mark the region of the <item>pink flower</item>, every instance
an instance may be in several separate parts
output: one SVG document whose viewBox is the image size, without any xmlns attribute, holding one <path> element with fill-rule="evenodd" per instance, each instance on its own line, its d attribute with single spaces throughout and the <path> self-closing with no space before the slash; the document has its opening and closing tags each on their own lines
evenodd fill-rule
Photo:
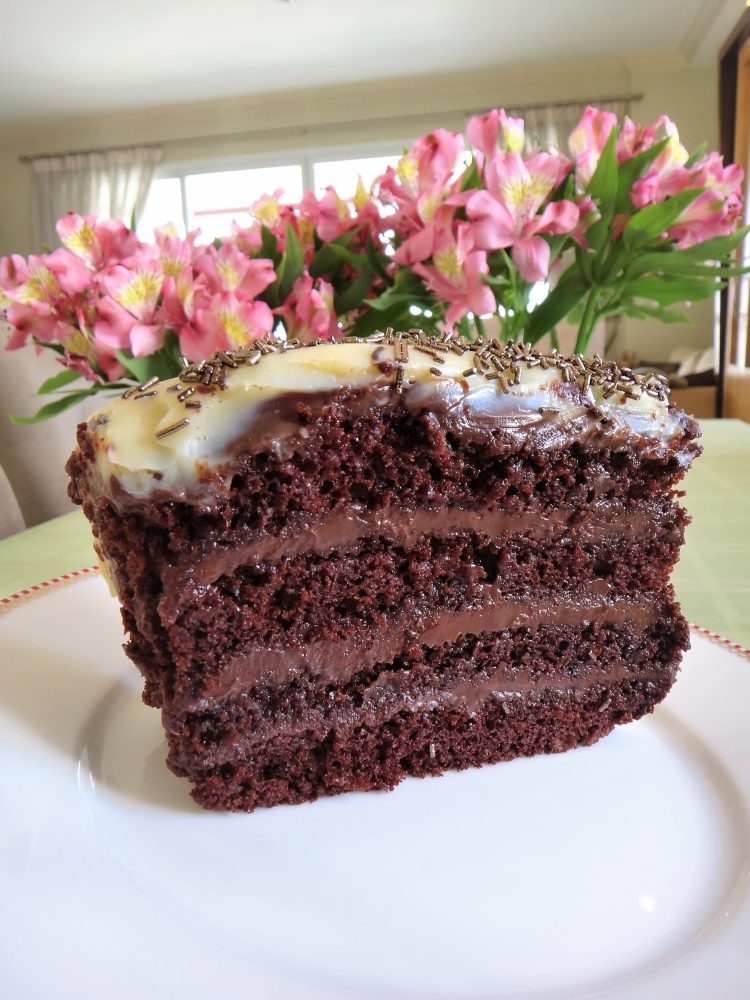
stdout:
<svg viewBox="0 0 750 1000">
<path fill-rule="evenodd" d="M 251 212 L 256 220 L 262 225 L 273 231 L 278 229 L 279 225 L 282 220 L 282 212 L 281 199 L 284 193 L 282 189 L 277 189 L 271 194 L 267 194 L 256 200 L 251 206 Z"/>
<path fill-rule="evenodd" d="M 261 236 L 260 227 L 257 223 L 247 228 L 240 227 L 234 220 L 231 227 L 231 241 L 239 250 L 251 257 L 260 250 L 262 241 Z"/>
<path fill-rule="evenodd" d="M 195 266 L 199 274 L 203 274 L 207 280 L 210 290 L 215 294 L 222 292 L 235 292 L 243 298 L 254 298 L 269 286 L 276 278 L 272 261 L 264 258 L 251 259 L 244 254 L 234 245 L 228 242 L 223 244 L 218 250 L 211 246 L 206 248 L 196 261 Z"/>
<path fill-rule="evenodd" d="M 525 132 L 523 119 L 509 117 L 503 109 L 493 109 L 484 115 L 473 117 L 467 125 L 466 134 L 469 141 L 485 157 L 491 157 L 497 149 L 498 138 L 502 136 L 502 146 L 507 151 L 522 153 L 525 142 Z"/>
<path fill-rule="evenodd" d="M 273 314 L 266 303 L 241 299 L 231 292 L 222 292 L 213 296 L 208 307 L 197 309 L 193 329 L 202 336 L 202 350 L 209 353 L 218 349 L 226 350 L 241 347 L 271 331 L 273 327 Z M 187 356 L 201 356 L 195 350 L 191 335 L 192 329 L 179 332 L 181 348 Z"/>
<path fill-rule="evenodd" d="M 717 236 L 727 235 L 733 231 L 742 209 L 743 170 L 737 165 L 724 166 L 721 156 L 717 153 L 708 154 L 689 167 L 684 166 L 688 154 L 676 140 L 676 133 L 672 133 L 676 141 L 670 142 L 651 167 L 633 186 L 631 198 L 636 208 L 660 202 L 686 191 L 704 189 L 683 212 L 667 232 L 667 237 L 676 241 L 679 247 L 688 247 Z"/>
<path fill-rule="evenodd" d="M 587 185 L 591 179 L 613 128 L 618 124 L 616 114 L 587 106 L 580 121 L 569 137 L 569 148 L 575 159 L 576 180 L 583 186 Z"/>
<path fill-rule="evenodd" d="M 98 220 L 95 215 L 82 216 L 70 211 L 56 225 L 57 231 L 63 245 L 91 268 L 97 270 L 115 260 L 120 260 L 136 253 L 140 245 L 135 234 L 131 231 L 119 220 Z"/>
<path fill-rule="evenodd" d="M 0 289 L 6 292 L 13 290 L 25 282 L 27 274 L 27 268 L 25 259 L 21 256 L 16 254 L 11 255 L 0 258 Z"/>
<path fill-rule="evenodd" d="M 174 277 L 183 272 L 184 268 L 191 265 L 196 253 L 195 241 L 199 234 L 200 230 L 194 230 L 183 240 L 172 226 L 158 229 L 154 233 L 158 259 L 161 265 L 162 272 L 165 277 Z"/>
<path fill-rule="evenodd" d="M 394 255 L 396 263 L 408 266 L 425 260 L 432 255 L 438 232 L 451 228 L 457 208 L 465 206 L 471 196 L 471 191 L 450 194 L 450 189 L 439 187 L 419 194 L 414 205 L 415 217 L 409 218 L 403 217 L 400 221 L 401 232 L 412 232 L 401 244 Z"/>
<path fill-rule="evenodd" d="M 334 295 L 332 286 L 323 279 L 315 280 L 306 272 L 296 280 L 287 301 L 276 311 L 282 317 L 287 334 L 290 339 L 297 338 L 307 341 L 318 339 L 328 340 L 339 332 L 338 320 L 334 306 Z"/>
<path fill-rule="evenodd" d="M 354 221 L 347 203 L 329 186 L 318 204 L 317 232 L 321 240 L 329 242 L 335 239 L 352 228 Z"/>
<path fill-rule="evenodd" d="M 680 215 L 667 232 L 668 237 L 677 241 L 679 247 L 689 247 L 714 237 L 727 235 L 734 230 L 741 206 L 727 202 L 722 194 L 711 188 L 699 195 Z"/>
<path fill-rule="evenodd" d="M 524 159 L 515 152 L 497 152 L 486 167 L 486 190 L 474 191 L 467 204 L 467 214 L 472 221 L 476 246 L 486 250 L 512 247 L 512 256 L 521 276 L 527 281 L 538 281 L 548 277 L 550 248 L 540 233 L 559 234 L 571 232 L 579 221 L 579 210 L 573 202 L 565 200 L 547 204 L 540 216 L 536 214 L 550 194 L 561 182 L 569 168 L 569 162 L 558 155 L 537 152 Z"/>
<path fill-rule="evenodd" d="M 383 202 L 398 206 L 402 213 L 413 215 L 413 206 L 420 193 L 442 189 L 453 189 L 453 179 L 464 144 L 463 139 L 459 134 L 439 130 L 421 138 L 401 157 L 395 169 L 390 167 L 375 183 Z"/>
<path fill-rule="evenodd" d="M 165 277 L 162 289 L 162 302 L 156 314 L 163 325 L 170 328 L 179 328 L 188 323 L 194 318 L 196 307 L 207 306 L 211 296 L 206 278 L 201 275 L 195 278 L 192 267 L 187 266 L 178 275 Z"/>
<path fill-rule="evenodd" d="M 601 218 L 600 212 L 592 198 L 587 195 L 579 195 L 574 199 L 579 212 L 579 219 L 577 225 L 570 232 L 571 239 L 583 248 L 588 248 L 588 243 L 586 239 L 586 234 L 589 228 L 597 221 Z"/>
<path fill-rule="evenodd" d="M 100 279 L 103 290 L 139 321 L 146 321 L 152 317 L 157 305 L 163 282 L 163 271 L 159 261 L 142 253 L 125 262 L 110 266 Z"/>
<path fill-rule="evenodd" d="M 28 263 L 19 258 L 5 258 L 0 269 L 0 280 L 4 289 L 1 303 L 14 330 L 6 346 L 9 350 L 23 346 L 30 337 L 43 341 L 60 342 L 66 338 L 73 322 L 78 304 L 92 294 L 92 273 L 73 255 L 63 247 L 50 254 L 41 256 L 29 256 Z"/>
<path fill-rule="evenodd" d="M 404 190 L 413 196 L 424 190 L 447 185 L 456 169 L 459 157 L 464 147 L 464 141 L 460 134 L 438 129 L 426 136 L 419 138 L 402 157 L 395 171 Z"/>
<path fill-rule="evenodd" d="M 667 145 L 651 164 L 646 172 L 635 182 L 631 191 L 631 199 L 635 208 L 641 208 L 693 187 L 703 186 L 703 181 L 699 180 L 696 168 L 686 168 L 684 165 L 688 158 L 688 153 L 680 143 L 676 128 L 668 118 L 663 117 L 651 127 L 641 131 L 637 149 L 642 151 L 664 138 L 668 139 Z"/>
<path fill-rule="evenodd" d="M 106 379 L 112 381 L 121 377 L 126 371 L 117 358 L 114 349 L 98 340 L 90 327 L 87 318 L 80 309 L 76 315 L 76 326 L 69 326 L 60 340 L 65 350 L 65 366 L 78 371 L 90 381 L 103 382 L 102 378 L 95 370 L 93 366 L 104 373 Z"/>
<path fill-rule="evenodd" d="M 48 304 L 21 304 L 12 302 L 7 309 L 7 319 L 12 328 L 11 336 L 6 344 L 6 349 L 15 350 L 25 345 L 30 337 L 46 342 L 55 342 L 59 341 L 60 323 Z"/>
<path fill-rule="evenodd" d="M 93 334 L 96 342 L 113 352 L 130 348 L 130 333 L 137 321 L 133 315 L 111 297 L 104 295 L 97 301 L 97 315 L 93 325 Z"/>
<path fill-rule="evenodd" d="M 0 310 L 7 312 L 11 306 L 13 301 L 8 293 L 13 292 L 26 281 L 27 271 L 25 259 L 19 255 L 11 255 L 0 258 Z M 5 347 L 11 350 L 25 346 L 29 334 L 17 329 L 13 329 Z"/>
<path fill-rule="evenodd" d="M 64 248 L 60 248 L 45 256 L 46 266 L 55 277 L 62 295 L 72 298 L 90 289 L 93 284 L 93 275 L 76 256 Z"/>
<path fill-rule="evenodd" d="M 486 157 L 491 156 L 497 148 L 499 129 L 499 109 L 492 109 L 484 115 L 472 117 L 467 124 L 466 135 L 471 145 Z"/>
<path fill-rule="evenodd" d="M 7 349 L 16 349 L 24 345 L 30 336 L 43 341 L 57 341 L 66 327 L 59 328 L 65 309 L 65 296 L 54 269 L 48 266 L 48 257 L 31 255 L 26 266 L 4 266 L 4 280 L 7 317 L 14 331 L 7 345 Z"/>
<path fill-rule="evenodd" d="M 124 263 L 111 265 L 101 276 L 101 286 L 110 298 L 109 304 L 104 298 L 99 304 L 100 321 L 95 326 L 95 335 L 109 346 L 121 345 L 126 332 L 130 342 L 129 347 L 135 357 L 149 356 L 161 348 L 165 329 L 155 318 L 164 279 L 160 261 L 142 252 Z"/>
<path fill-rule="evenodd" d="M 460 222 L 455 238 L 449 231 L 443 231 L 438 235 L 431 265 L 416 263 L 412 269 L 438 297 L 449 303 L 445 318 L 446 329 L 452 330 L 458 320 L 470 311 L 481 316 L 495 312 L 496 306 L 494 295 L 489 287 L 482 279 L 489 271 L 486 252 L 475 248 L 472 226 Z"/>
</svg>

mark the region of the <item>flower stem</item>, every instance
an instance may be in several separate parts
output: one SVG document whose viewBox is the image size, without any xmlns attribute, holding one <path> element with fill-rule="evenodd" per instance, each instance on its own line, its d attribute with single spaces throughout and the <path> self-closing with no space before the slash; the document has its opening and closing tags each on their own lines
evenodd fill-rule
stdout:
<svg viewBox="0 0 750 1000">
<path fill-rule="evenodd" d="M 485 326 L 480 316 L 474 313 L 474 321 L 478 336 L 479 340 L 487 340 Z"/>
<path fill-rule="evenodd" d="M 598 289 L 592 288 L 589 294 L 581 321 L 574 349 L 575 353 L 584 353 L 587 349 L 594 327 L 598 319 L 597 302 L 598 294 Z"/>
</svg>

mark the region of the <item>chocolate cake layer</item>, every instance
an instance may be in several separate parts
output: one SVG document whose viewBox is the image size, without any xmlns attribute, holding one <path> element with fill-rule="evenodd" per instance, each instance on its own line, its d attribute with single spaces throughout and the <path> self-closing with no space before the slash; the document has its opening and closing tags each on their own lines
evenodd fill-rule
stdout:
<svg viewBox="0 0 750 1000">
<path fill-rule="evenodd" d="M 671 676 L 660 683 L 647 680 L 593 686 L 583 690 L 569 691 L 549 689 L 537 697 L 497 700 L 489 696 L 477 712 L 470 714 L 457 708 L 443 707 L 421 712 L 405 710 L 381 726 L 355 725 L 344 731 L 330 730 L 321 743 L 316 732 L 274 737 L 251 753 L 242 755 L 206 774 L 173 769 L 194 782 L 193 797 L 203 808 L 246 812 L 259 807 L 314 801 L 317 797 L 345 792 L 392 789 L 406 777 L 418 777 L 540 754 L 561 752 L 596 742 L 618 725 L 644 716 L 666 695 L 672 682 Z"/>
<path fill-rule="evenodd" d="M 319 516 L 356 504 L 364 511 L 381 510 L 395 504 L 405 508 L 441 505 L 482 509 L 496 507 L 523 514 L 529 504 L 543 510 L 586 509 L 598 501 L 620 501 L 631 510 L 671 489 L 681 478 L 696 449 L 693 441 L 697 428 L 686 416 L 673 438 L 657 444 L 645 441 L 637 451 L 628 448 L 626 431 L 581 415 L 574 423 L 586 422 L 586 434 L 563 447 L 555 440 L 526 441 L 522 452 L 518 452 L 516 437 L 505 429 L 469 432 L 459 414 L 407 410 L 392 401 L 379 404 L 360 392 L 346 390 L 326 395 L 326 406 L 297 401 L 295 451 L 280 458 L 271 445 L 263 451 L 255 437 L 234 443 L 237 452 L 221 469 L 204 471 L 196 492 L 162 492 L 157 482 L 146 501 L 130 494 L 116 475 L 96 493 L 91 484 L 80 493 L 75 483 L 89 477 L 98 454 L 86 430 L 79 434 L 80 459 L 75 453 L 70 464 L 73 500 L 104 503 L 124 517 L 132 509 L 137 520 L 168 531 L 173 549 L 198 539 L 217 543 L 239 531 L 277 532 L 302 513 Z M 358 417 L 351 412 L 357 405 L 363 412 Z"/>
<path fill-rule="evenodd" d="M 531 509 L 521 512 L 496 507 L 472 508 L 450 506 L 417 508 L 392 507 L 371 511 L 354 504 L 315 516 L 304 513 L 288 520 L 283 529 L 272 532 L 265 530 L 247 532 L 246 540 L 238 531 L 228 540 L 202 541 L 183 555 L 170 553 L 172 561 L 161 569 L 165 595 L 177 595 L 188 586 L 211 583 L 243 566 L 259 566 L 267 562 L 275 563 L 303 555 L 319 555 L 345 552 L 359 547 L 362 541 L 383 539 L 407 550 L 423 538 L 447 539 L 470 533 L 492 538 L 520 537 L 548 543 L 564 537 L 585 545 L 593 545 L 617 539 L 639 539 L 644 535 L 680 544 L 683 540 L 684 514 L 671 503 L 665 504 L 651 501 L 634 510 L 616 502 L 602 502 L 585 511 L 578 509 Z M 167 611 L 163 601 L 161 611 L 163 619 Z"/>
<path fill-rule="evenodd" d="M 227 762 L 238 750 L 245 752 L 275 735 L 296 735 L 315 732 L 322 742 L 330 731 L 350 728 L 354 712 L 358 725 L 380 726 L 400 711 L 426 711 L 440 706 L 475 714 L 488 698 L 514 698 L 540 695 L 548 688 L 577 690 L 644 679 L 659 686 L 673 678 L 681 651 L 688 644 L 685 624 L 673 617 L 673 608 L 664 606 L 645 629 L 630 623 L 590 623 L 582 628 L 547 624 L 536 629 L 508 629 L 476 635 L 461 635 L 452 642 L 428 645 L 409 640 L 391 662 L 374 664 L 337 683 L 305 670 L 282 686 L 268 681 L 244 688 L 241 694 L 197 703 L 191 712 L 176 704 L 164 711 L 172 767 L 202 770 Z"/>
</svg>

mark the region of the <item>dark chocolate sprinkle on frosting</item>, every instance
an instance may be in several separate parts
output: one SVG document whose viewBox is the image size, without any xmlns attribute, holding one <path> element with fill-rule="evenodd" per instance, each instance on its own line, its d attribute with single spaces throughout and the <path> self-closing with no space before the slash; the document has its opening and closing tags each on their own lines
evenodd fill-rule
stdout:
<svg viewBox="0 0 750 1000">
<path fill-rule="evenodd" d="M 410 360 L 410 348 L 426 354 L 437 364 L 429 367 L 429 373 L 437 379 L 447 376 L 437 365 L 446 362 L 446 351 L 460 356 L 473 351 L 474 363 L 463 371 L 463 378 L 476 375 L 497 384 L 499 391 L 506 393 L 521 382 L 523 369 L 557 369 L 561 381 L 577 385 L 587 395 L 594 386 L 605 400 L 619 393 L 623 400 L 637 400 L 645 395 L 661 402 L 668 402 L 668 383 L 663 375 L 638 373 L 595 355 L 589 359 L 579 354 L 563 355 L 556 349 L 544 352 L 530 345 L 493 339 L 470 341 L 444 334 L 436 338 L 416 329 L 397 334 L 390 328 L 363 338 L 349 336 L 328 342 L 319 340 L 312 344 L 304 344 L 295 339 L 284 342 L 268 335 L 234 351 L 216 351 L 210 358 L 197 362 L 181 357 L 180 385 L 171 387 L 179 390 L 178 398 L 186 408 L 199 408 L 191 398 L 199 385 L 203 393 L 225 387 L 227 371 L 246 365 L 254 366 L 262 362 L 263 357 L 292 350 L 301 350 L 324 343 L 344 344 L 365 343 L 377 346 L 390 345 L 394 350 L 394 360 L 381 366 L 395 372 L 394 391 L 400 395 L 413 380 L 405 378 L 405 366 Z M 159 432 L 159 437 L 174 433 L 186 425 L 186 420 Z M 150 379 L 134 392 L 150 389 L 157 379 Z M 590 414 L 599 418 L 603 415 L 593 406 Z M 123 395 L 132 397 L 133 391 L 129 390 Z"/>
</svg>

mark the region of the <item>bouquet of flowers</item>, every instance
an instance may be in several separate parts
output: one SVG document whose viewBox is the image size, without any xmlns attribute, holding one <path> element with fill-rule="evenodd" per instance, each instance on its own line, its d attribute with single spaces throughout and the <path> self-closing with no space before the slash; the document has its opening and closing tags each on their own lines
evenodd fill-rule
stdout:
<svg viewBox="0 0 750 1000">
<path fill-rule="evenodd" d="M 346 201 L 331 187 L 320 198 L 308 191 L 299 204 L 284 204 L 281 190 L 256 202 L 250 228 L 234 225 L 229 237 L 201 246 L 198 231 L 181 238 L 172 226 L 156 231 L 154 243 L 144 243 L 121 222 L 70 213 L 57 223 L 62 247 L 27 259 L 14 254 L 0 259 L 0 308 L 12 327 L 6 347 L 55 351 L 62 369 L 38 390 L 56 397 L 23 423 L 45 419 L 90 395 L 180 373 L 182 357 L 198 359 L 269 334 L 304 341 L 368 334 L 387 327 L 483 338 L 487 316 L 499 320 L 499 338 L 537 343 L 565 319 L 579 328 L 575 350 L 583 353 L 600 318 L 618 314 L 673 323 L 688 319 L 678 305 L 710 296 L 735 272 L 731 255 L 748 230 L 735 228 L 741 214 L 742 170 L 703 148 L 689 155 L 668 117 L 645 128 L 589 106 L 568 140 L 568 154 L 530 144 L 521 121 L 497 109 L 469 121 L 465 136 L 440 129 L 417 140 L 394 167 Z"/>
</svg>

